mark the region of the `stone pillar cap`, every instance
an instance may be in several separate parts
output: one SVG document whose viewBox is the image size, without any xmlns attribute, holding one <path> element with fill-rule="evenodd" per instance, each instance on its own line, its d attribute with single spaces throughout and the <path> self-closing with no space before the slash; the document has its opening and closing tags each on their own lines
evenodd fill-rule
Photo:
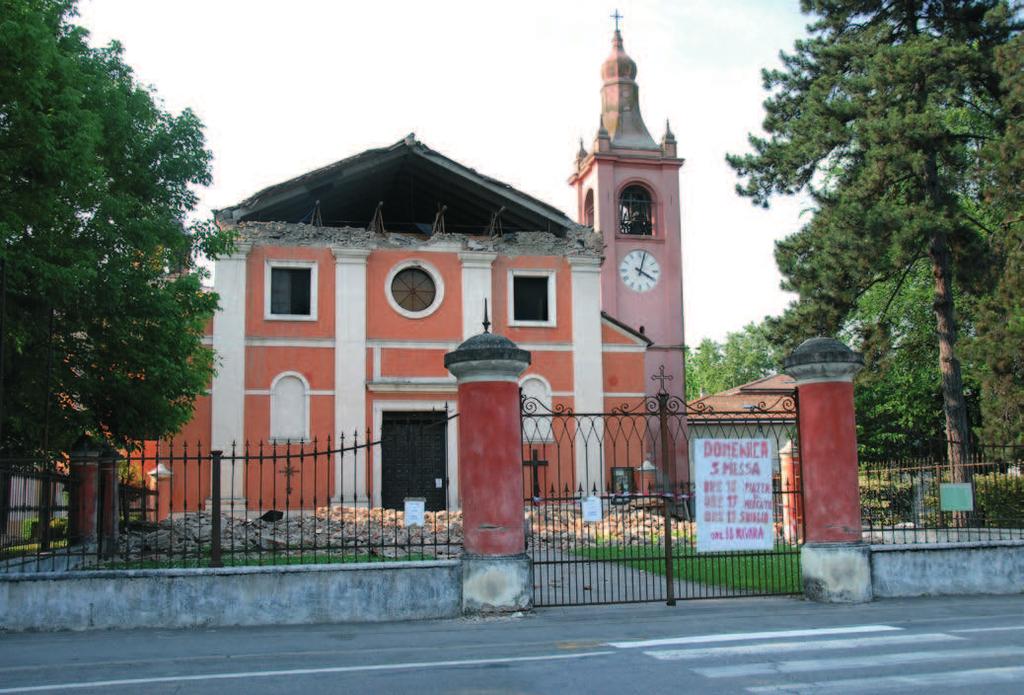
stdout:
<svg viewBox="0 0 1024 695">
<path fill-rule="evenodd" d="M 453 351 L 445 354 L 444 359 L 445 367 L 461 381 L 510 380 L 515 380 L 518 376 L 531 362 L 531 353 L 518 347 L 515 343 L 506 337 L 488 332 L 484 332 L 467 339 Z"/>
<path fill-rule="evenodd" d="M 836 339 L 828 337 L 815 337 L 802 342 L 783 362 L 784 372 L 795 378 L 798 384 L 819 381 L 851 381 L 854 375 L 862 368 L 864 363 L 863 356 Z"/>
</svg>

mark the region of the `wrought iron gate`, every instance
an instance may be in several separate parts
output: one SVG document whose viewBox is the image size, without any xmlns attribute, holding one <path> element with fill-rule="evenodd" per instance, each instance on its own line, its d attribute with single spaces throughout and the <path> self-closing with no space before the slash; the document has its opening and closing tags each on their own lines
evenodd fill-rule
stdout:
<svg viewBox="0 0 1024 695">
<path fill-rule="evenodd" d="M 733 411 L 717 410 L 703 405 L 689 406 L 680 399 L 664 394 L 633 399 L 603 413 L 577 413 L 559 404 L 551 407 L 533 397 L 522 398 L 525 509 L 527 522 L 527 550 L 534 564 L 534 605 L 555 606 L 664 601 L 741 596 L 795 594 L 801 591 L 799 552 L 803 536 L 796 393 Z M 770 550 L 697 553 L 694 485 L 690 464 L 694 440 L 706 439 L 767 438 L 772 458 L 772 546 Z M 582 505 L 588 497 L 591 515 L 599 499 L 600 520 L 586 522 Z"/>
</svg>

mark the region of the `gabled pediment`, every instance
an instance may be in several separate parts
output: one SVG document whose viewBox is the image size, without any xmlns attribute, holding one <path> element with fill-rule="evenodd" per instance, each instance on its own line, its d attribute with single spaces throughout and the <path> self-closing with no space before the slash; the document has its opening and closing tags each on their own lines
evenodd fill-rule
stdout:
<svg viewBox="0 0 1024 695">
<path fill-rule="evenodd" d="M 389 231 L 424 232 L 429 234 L 440 206 L 445 206 L 444 220 L 447 233 L 484 234 L 499 209 L 502 229 L 507 232 L 527 232 L 544 231 L 560 235 L 576 224 L 556 208 L 446 157 L 417 141 L 411 135 L 391 146 L 367 151 L 262 190 L 238 204 L 215 212 L 218 221 L 225 223 L 258 222 L 318 223 L 332 227 L 368 227 L 380 204 L 384 227 Z"/>
</svg>

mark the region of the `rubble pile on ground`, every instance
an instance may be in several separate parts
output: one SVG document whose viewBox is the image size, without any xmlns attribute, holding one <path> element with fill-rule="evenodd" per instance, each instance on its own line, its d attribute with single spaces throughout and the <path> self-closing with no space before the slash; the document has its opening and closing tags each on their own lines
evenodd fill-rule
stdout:
<svg viewBox="0 0 1024 695">
<path fill-rule="evenodd" d="M 305 555 L 311 553 L 366 559 L 377 557 L 389 559 L 410 557 L 444 559 L 461 555 L 463 538 L 461 512 L 425 512 L 423 526 L 405 527 L 403 511 L 352 507 L 323 508 L 312 511 L 282 513 L 278 520 L 221 515 L 221 552 L 228 554 L 292 553 Z M 208 512 L 191 512 L 166 519 L 153 526 L 137 526 L 121 533 L 120 550 L 123 558 L 200 556 L 210 552 L 213 518 Z"/>
<path fill-rule="evenodd" d="M 537 547 L 568 551 L 574 548 L 610 545 L 619 546 L 636 546 L 657 544 L 663 541 L 665 520 L 662 505 L 650 506 L 631 503 L 623 506 L 606 508 L 601 521 L 585 522 L 579 504 L 542 505 L 527 511 L 527 522 L 533 541 Z M 694 522 L 673 519 L 673 537 L 690 539 L 694 537 L 696 530 Z"/>
</svg>

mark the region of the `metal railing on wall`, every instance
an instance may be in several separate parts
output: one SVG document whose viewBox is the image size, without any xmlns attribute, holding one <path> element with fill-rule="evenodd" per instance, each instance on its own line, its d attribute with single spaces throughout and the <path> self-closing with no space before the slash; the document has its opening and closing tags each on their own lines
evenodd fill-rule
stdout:
<svg viewBox="0 0 1024 695">
<path fill-rule="evenodd" d="M 199 443 L 159 442 L 128 455 L 95 459 L 91 470 L 72 459 L 64 472 L 13 472 L 0 479 L 0 490 L 7 489 L 7 497 L 0 495 L 0 515 L 8 520 L 0 547 L 0 571 L 206 567 L 253 565 L 341 563 L 444 559 L 462 554 L 462 516 L 450 494 L 447 474 L 440 479 L 442 489 L 425 489 L 412 483 L 391 491 L 391 497 L 404 500 L 403 506 L 381 506 L 380 481 L 374 479 L 374 461 L 380 462 L 381 442 L 368 434 L 309 442 L 261 442 L 214 452 Z M 437 434 L 426 428 L 446 426 L 453 416 L 406 431 L 407 441 L 397 441 L 415 459 L 422 438 Z M 47 538 L 28 520 L 49 518 L 54 531 Z M 47 495 L 37 492 L 48 484 L 54 493 Z M 59 504 L 42 504 L 47 499 L 59 500 Z"/>
<path fill-rule="evenodd" d="M 881 457 L 875 460 L 860 460 L 859 481 L 862 521 L 866 541 L 881 544 L 902 544 L 963 542 L 1024 539 L 1024 447 L 1005 445 L 971 445 L 959 462 L 952 462 L 943 443 L 920 456 Z"/>
</svg>

